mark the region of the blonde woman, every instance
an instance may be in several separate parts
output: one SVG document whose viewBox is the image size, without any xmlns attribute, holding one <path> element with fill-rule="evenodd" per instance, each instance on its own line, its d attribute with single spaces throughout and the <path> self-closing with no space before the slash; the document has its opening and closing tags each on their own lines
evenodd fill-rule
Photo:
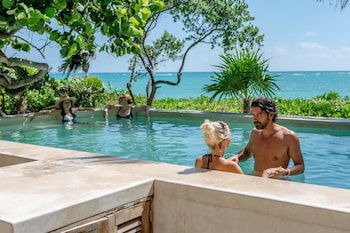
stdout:
<svg viewBox="0 0 350 233">
<path fill-rule="evenodd" d="M 215 121 L 213 122 L 207 119 L 201 126 L 201 128 L 204 134 L 204 140 L 210 149 L 210 153 L 196 158 L 195 163 L 195 168 L 200 168 L 216 170 L 241 174 L 243 174 L 243 172 L 239 165 L 235 162 L 225 159 L 225 150 L 229 147 L 231 139 L 230 134 L 230 130 L 228 126 L 225 122 L 221 121 Z"/>
</svg>

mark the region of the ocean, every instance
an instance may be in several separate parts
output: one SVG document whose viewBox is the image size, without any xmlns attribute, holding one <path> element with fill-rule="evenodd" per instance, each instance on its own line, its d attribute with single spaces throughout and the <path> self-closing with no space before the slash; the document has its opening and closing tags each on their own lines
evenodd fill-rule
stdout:
<svg viewBox="0 0 350 233">
<path fill-rule="evenodd" d="M 282 91 L 276 93 L 276 96 L 286 99 L 307 98 L 307 99 L 322 95 L 331 91 L 336 92 L 342 97 L 350 96 L 350 71 L 303 71 L 301 72 L 293 71 L 287 72 L 270 72 L 271 75 L 278 75 L 276 82 Z M 198 97 L 201 95 L 208 96 L 212 95 L 202 91 L 204 86 L 212 83 L 211 76 L 215 76 L 213 72 L 184 72 L 182 75 L 180 84 L 176 86 L 166 85 L 161 85 L 158 89 L 155 98 L 163 98 L 167 97 L 176 99 L 183 98 Z M 92 73 L 89 75 L 99 77 L 107 88 L 109 83 L 114 88 L 120 88 L 127 90 L 126 85 L 130 78 L 130 73 Z M 148 76 L 143 76 L 133 83 L 132 89 L 134 94 L 146 95 L 146 85 L 148 80 Z M 156 75 L 156 80 L 164 80 L 176 82 L 177 79 L 176 72 L 161 72 Z M 63 77 L 62 74 L 53 73 L 51 76 L 59 79 Z M 73 74 L 79 76 L 83 76 L 83 74 Z"/>
</svg>

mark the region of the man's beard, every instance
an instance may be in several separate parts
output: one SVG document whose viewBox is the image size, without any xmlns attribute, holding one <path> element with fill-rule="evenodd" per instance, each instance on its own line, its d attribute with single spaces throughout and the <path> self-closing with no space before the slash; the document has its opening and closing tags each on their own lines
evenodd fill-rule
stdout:
<svg viewBox="0 0 350 233">
<path fill-rule="evenodd" d="M 266 126 L 266 124 L 262 124 L 261 122 L 254 122 L 254 124 L 257 130 L 258 129 L 261 130 L 259 129 L 264 129 Z"/>
<path fill-rule="evenodd" d="M 256 128 L 257 129 L 262 130 L 263 128 L 264 130 L 267 125 L 268 121 L 266 119 L 266 121 L 262 123 L 262 122 L 255 121 L 254 124 Z"/>
</svg>

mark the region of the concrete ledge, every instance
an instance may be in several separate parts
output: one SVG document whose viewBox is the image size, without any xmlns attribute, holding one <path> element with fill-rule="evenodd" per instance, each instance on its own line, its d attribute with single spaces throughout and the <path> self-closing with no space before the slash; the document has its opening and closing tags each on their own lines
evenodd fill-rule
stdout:
<svg viewBox="0 0 350 233">
<path fill-rule="evenodd" d="M 34 162 L 0 168 L 0 175 L 7 178 L 0 180 L 0 226 L 1 232 L 7 233 L 8 232 L 22 233 L 33 232 L 48 232 L 98 214 L 103 212 L 126 204 L 142 198 L 146 198 L 153 195 L 153 179 L 142 176 L 136 176 L 130 173 L 119 172 L 116 167 L 104 166 L 102 169 L 101 166 L 87 166 L 83 163 L 77 163 L 66 160 L 42 160 Z M 46 152 L 49 153 L 57 149 L 46 148 Z M 17 146 L 26 147 L 26 145 L 17 144 Z"/>
<path fill-rule="evenodd" d="M 248 123 L 252 124 L 252 118 L 250 114 L 243 114 L 222 112 L 208 112 L 187 110 L 181 111 L 152 110 L 151 115 L 152 116 L 170 117 L 192 119 L 198 119 L 203 120 L 207 118 L 214 120 L 221 120 L 231 122 L 236 120 L 242 123 Z M 278 115 L 278 122 L 282 125 L 305 127 L 312 127 L 333 129 L 342 129 L 346 130 L 350 129 L 350 119 L 338 118 L 312 117 L 286 116 Z"/>
<path fill-rule="evenodd" d="M 66 226 L 136 200 L 147 197 L 153 197 L 153 232 L 220 232 L 230 232 L 234 229 L 241 232 L 281 230 L 285 232 L 310 232 L 316 230 L 320 232 L 349 232 L 350 224 L 347 220 L 350 216 L 350 190 L 331 188 L 294 182 L 266 179 L 245 175 L 241 175 L 175 165 L 134 160 L 120 159 L 102 155 L 1 141 L 8 154 L 16 154 L 19 149 L 21 155 L 34 159 L 37 153 L 37 161 L 0 168 L 0 175 L 7 178 L 0 180 L 0 228 L 2 233 L 47 232 Z M 51 155 L 45 160 L 44 155 Z"/>
<path fill-rule="evenodd" d="M 252 119 L 250 114 L 245 114 L 221 112 L 210 112 L 187 110 L 172 111 L 166 110 L 152 109 L 150 113 L 150 117 L 169 117 L 202 120 L 208 118 L 212 120 L 221 120 L 231 122 L 236 120 L 242 123 L 252 123 Z M 338 118 L 314 117 L 285 116 L 284 116 L 280 115 L 278 117 L 278 122 L 283 125 L 287 124 L 288 126 L 313 127 L 321 128 L 350 130 L 350 119 Z M 28 114 L 21 115 L 9 116 L 0 118 L 1 126 L 14 125 L 18 125 L 35 123 L 49 121 L 58 121 L 51 115 L 43 115 L 37 116 L 32 120 L 28 118 Z M 78 111 L 77 115 L 79 119 L 84 119 L 84 121 L 93 121 L 97 118 L 103 117 L 103 109 L 97 109 L 93 110 Z M 144 111 L 140 109 L 134 114 L 137 116 L 144 117 Z M 110 110 L 109 116 L 114 118 L 116 114 L 116 110 Z"/>
</svg>

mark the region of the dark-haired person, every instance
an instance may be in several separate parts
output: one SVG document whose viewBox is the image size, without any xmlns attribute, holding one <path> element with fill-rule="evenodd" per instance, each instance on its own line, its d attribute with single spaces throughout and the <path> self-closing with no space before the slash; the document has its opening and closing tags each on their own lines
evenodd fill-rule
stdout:
<svg viewBox="0 0 350 233">
<path fill-rule="evenodd" d="M 255 127 L 251 132 L 249 141 L 245 147 L 238 153 L 232 156 L 230 160 L 237 162 L 246 160 L 252 156 L 254 156 L 254 170 L 251 175 L 260 176 L 270 178 L 282 178 L 286 176 L 295 175 L 303 173 L 305 168 L 302 152 L 301 152 L 299 139 L 296 133 L 276 123 L 277 117 L 277 108 L 273 99 L 266 97 L 261 97 L 253 100 L 251 106 L 251 114 L 252 114 Z M 291 159 L 295 165 L 289 167 L 288 166 Z"/>
<path fill-rule="evenodd" d="M 76 116 L 75 112 L 79 109 L 73 109 L 74 104 L 76 101 L 76 99 L 67 95 L 64 95 L 60 97 L 60 99 L 56 102 L 55 106 L 57 110 L 60 110 L 60 115 L 57 116 L 57 118 L 61 120 L 64 124 L 65 123 L 71 124 L 76 123 Z"/>
</svg>

